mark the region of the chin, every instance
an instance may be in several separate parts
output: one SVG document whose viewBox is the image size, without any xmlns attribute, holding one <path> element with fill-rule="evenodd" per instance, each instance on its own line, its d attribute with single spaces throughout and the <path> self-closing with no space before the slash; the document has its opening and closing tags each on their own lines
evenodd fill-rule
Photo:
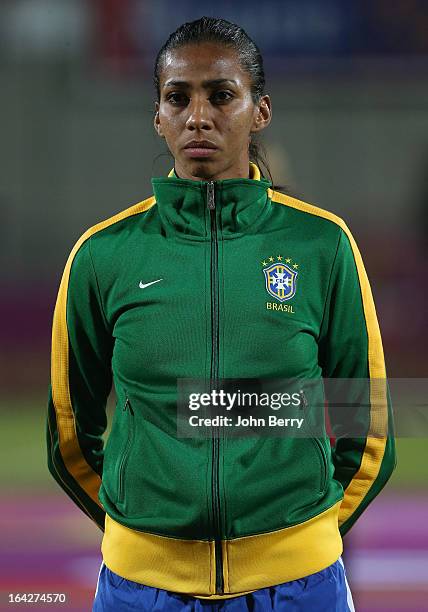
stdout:
<svg viewBox="0 0 428 612">
<path fill-rule="evenodd" d="M 204 161 L 197 160 L 191 164 L 189 170 L 191 174 L 195 177 L 200 178 L 204 180 L 209 180 L 217 173 L 208 160 L 202 160 Z"/>
</svg>

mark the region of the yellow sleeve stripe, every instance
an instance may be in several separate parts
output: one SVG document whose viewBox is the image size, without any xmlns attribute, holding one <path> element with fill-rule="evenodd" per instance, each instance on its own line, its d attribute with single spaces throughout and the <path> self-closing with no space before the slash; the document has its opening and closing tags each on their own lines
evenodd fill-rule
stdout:
<svg viewBox="0 0 428 612">
<path fill-rule="evenodd" d="M 71 267 L 75 256 L 83 243 L 94 234 L 107 227 L 125 218 L 145 211 L 155 204 L 155 198 L 152 196 L 91 227 L 81 236 L 74 246 L 67 260 L 62 276 L 53 316 L 52 334 L 51 375 L 52 396 L 56 416 L 60 453 L 66 469 L 95 503 L 102 507 L 98 497 L 101 480 L 99 476 L 86 461 L 81 450 L 77 435 L 75 418 L 71 402 L 69 382 L 69 350 L 68 333 L 66 316 L 67 294 Z"/>
<path fill-rule="evenodd" d="M 345 491 L 339 514 L 339 526 L 350 518 L 367 494 L 378 476 L 387 443 L 388 407 L 386 385 L 386 375 L 382 342 L 373 298 L 369 282 L 359 249 L 349 229 L 343 219 L 332 213 L 323 209 L 269 189 L 268 194 L 272 201 L 330 220 L 341 227 L 349 239 L 355 260 L 359 278 L 368 337 L 368 359 L 370 383 L 370 426 L 360 467 L 350 482 Z"/>
</svg>

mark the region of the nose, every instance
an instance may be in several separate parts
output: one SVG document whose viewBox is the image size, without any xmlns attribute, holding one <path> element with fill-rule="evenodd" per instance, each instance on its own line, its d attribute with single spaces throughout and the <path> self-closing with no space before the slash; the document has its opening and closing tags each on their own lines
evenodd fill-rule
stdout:
<svg viewBox="0 0 428 612">
<path fill-rule="evenodd" d="M 186 123 L 186 127 L 191 130 L 203 129 L 208 130 L 212 128 L 212 122 L 210 116 L 209 101 L 202 96 L 194 96 L 191 100 L 188 106 L 189 114 Z"/>
</svg>

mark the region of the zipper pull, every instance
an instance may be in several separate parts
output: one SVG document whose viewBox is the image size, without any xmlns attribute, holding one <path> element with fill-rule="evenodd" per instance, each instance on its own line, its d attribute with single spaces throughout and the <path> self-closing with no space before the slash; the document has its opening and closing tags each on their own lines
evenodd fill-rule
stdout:
<svg viewBox="0 0 428 612">
<path fill-rule="evenodd" d="M 214 181 L 211 181 L 207 182 L 207 203 L 208 209 L 213 210 L 215 209 L 214 187 Z"/>
<path fill-rule="evenodd" d="M 305 411 L 308 405 L 307 399 L 304 393 L 303 389 L 301 389 L 299 393 L 301 398 L 301 404 L 303 404 L 303 408 Z"/>
<path fill-rule="evenodd" d="M 124 410 L 125 412 L 128 407 L 130 413 L 133 415 L 134 413 L 129 400 L 128 396 L 126 396 L 126 400 L 123 408 L 123 412 Z"/>
</svg>

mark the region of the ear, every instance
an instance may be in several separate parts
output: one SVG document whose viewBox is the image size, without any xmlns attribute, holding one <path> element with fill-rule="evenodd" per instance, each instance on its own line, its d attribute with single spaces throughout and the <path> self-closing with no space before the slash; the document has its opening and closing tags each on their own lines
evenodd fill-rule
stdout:
<svg viewBox="0 0 428 612">
<path fill-rule="evenodd" d="M 154 123 L 154 127 L 159 136 L 163 138 L 164 137 L 161 126 L 159 116 L 159 104 L 156 100 L 155 105 Z"/>
<path fill-rule="evenodd" d="M 252 127 L 250 131 L 253 132 L 257 132 L 262 130 L 267 127 L 270 123 L 272 118 L 272 114 L 271 101 L 269 95 L 265 94 L 260 99 L 255 109 Z"/>
</svg>

